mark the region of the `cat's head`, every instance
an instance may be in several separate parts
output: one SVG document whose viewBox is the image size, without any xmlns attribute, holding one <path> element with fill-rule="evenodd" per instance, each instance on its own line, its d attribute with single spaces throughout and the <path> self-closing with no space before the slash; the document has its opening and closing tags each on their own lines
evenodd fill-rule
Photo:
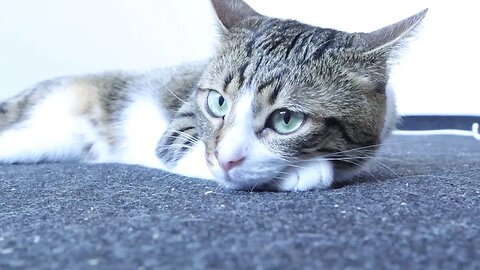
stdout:
<svg viewBox="0 0 480 270">
<path fill-rule="evenodd" d="M 305 160 L 323 158 L 332 160 L 337 172 L 346 172 L 356 169 L 367 161 L 379 144 L 385 131 L 392 126 L 385 126 L 387 105 L 386 89 L 391 56 L 422 20 L 426 11 L 371 33 L 350 33 L 311 26 L 295 21 L 272 18 L 261 15 L 241 0 L 211 0 L 221 23 L 221 44 L 216 55 L 207 67 L 200 80 L 193 98 L 197 105 L 200 137 L 206 143 L 206 156 L 211 169 L 217 179 L 232 188 L 251 188 L 279 177 L 287 168 Z"/>
</svg>

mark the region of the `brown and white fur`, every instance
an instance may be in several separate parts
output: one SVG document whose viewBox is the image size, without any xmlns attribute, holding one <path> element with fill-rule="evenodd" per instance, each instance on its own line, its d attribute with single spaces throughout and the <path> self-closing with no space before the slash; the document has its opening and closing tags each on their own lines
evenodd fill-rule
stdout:
<svg viewBox="0 0 480 270">
<path fill-rule="evenodd" d="M 191 177 L 214 179 L 228 187 L 238 189 L 263 189 L 283 191 L 301 191 L 330 186 L 333 182 L 349 178 L 363 169 L 395 125 L 396 117 L 393 94 L 388 84 L 390 62 L 424 17 L 427 10 L 402 21 L 370 33 L 350 33 L 306 25 L 296 21 L 271 18 L 257 13 L 241 0 L 211 0 L 221 23 L 221 44 L 215 56 L 208 62 L 190 64 L 141 74 L 113 73 L 56 79 L 44 82 L 0 104 L 0 163 L 26 163 L 72 161 L 136 164 L 156 168 Z M 290 133 L 281 133 L 272 128 L 272 118 L 289 121 L 294 113 L 303 119 L 301 125 Z M 228 109 L 221 116 L 212 114 L 208 100 L 213 94 Z M 282 114 L 285 118 L 274 118 Z"/>
</svg>

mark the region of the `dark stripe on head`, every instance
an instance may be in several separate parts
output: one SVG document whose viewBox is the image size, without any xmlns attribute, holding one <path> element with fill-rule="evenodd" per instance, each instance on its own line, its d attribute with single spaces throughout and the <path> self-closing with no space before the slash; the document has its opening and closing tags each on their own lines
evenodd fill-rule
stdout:
<svg viewBox="0 0 480 270">
<path fill-rule="evenodd" d="M 274 50 L 280 46 L 280 45 L 284 43 L 283 42 L 282 38 L 277 37 L 277 38 L 273 40 L 268 44 L 270 45 L 268 49 L 267 51 L 266 49 L 266 53 L 267 55 L 269 54 Z"/>
<path fill-rule="evenodd" d="M 338 32 L 334 30 L 330 30 L 326 39 L 322 45 L 318 48 L 315 51 L 312 56 L 312 58 L 316 60 L 322 57 L 327 50 L 331 48 L 334 43 L 337 33 Z"/>
<path fill-rule="evenodd" d="M 271 79 L 264 82 L 259 85 L 257 91 L 260 93 L 262 93 L 264 89 L 274 83 L 277 78 L 271 78 Z"/>
<path fill-rule="evenodd" d="M 285 56 L 285 60 L 288 59 L 293 48 L 296 46 L 297 42 L 303 33 L 302 31 L 301 33 L 300 33 L 295 36 L 287 49 Z"/>
<path fill-rule="evenodd" d="M 177 118 L 188 118 L 193 117 L 196 115 L 192 112 L 182 112 L 184 113 L 179 113 L 177 116 Z"/>
<path fill-rule="evenodd" d="M 228 87 L 232 81 L 234 77 L 235 76 L 231 73 L 228 73 L 228 74 L 225 79 L 224 85 L 224 89 L 223 89 L 226 94 Z"/>
<path fill-rule="evenodd" d="M 261 36 L 261 31 L 258 31 L 253 33 L 250 40 L 246 43 L 245 48 L 245 49 L 247 53 L 247 57 L 251 57 L 251 56 L 253 52 L 253 48 L 254 48 L 258 38 Z"/>
<path fill-rule="evenodd" d="M 261 55 L 259 60 L 257 62 L 256 66 L 254 70 L 255 73 L 258 72 L 259 69 L 261 65 L 264 58 L 263 59 L 263 55 Z"/>
<path fill-rule="evenodd" d="M 239 71 L 239 88 L 244 85 L 245 79 L 245 72 L 247 68 L 249 65 L 248 61 L 247 63 L 245 63 L 240 67 L 238 73 Z"/>
<path fill-rule="evenodd" d="M 308 47 L 307 45 L 312 38 L 313 37 L 313 33 L 310 33 L 306 35 L 302 37 L 301 36 L 300 43 L 298 46 L 297 45 L 294 51 L 296 54 L 305 53 L 306 50 L 308 53 Z"/>
<path fill-rule="evenodd" d="M 269 100 L 271 104 L 274 104 L 276 100 L 277 99 L 280 92 L 283 87 L 283 84 L 279 81 L 278 81 L 274 88 L 274 89 L 271 94 Z"/>
<path fill-rule="evenodd" d="M 310 41 L 314 34 L 312 33 L 308 33 L 308 34 L 302 37 L 299 45 L 295 50 L 296 53 L 300 53 L 305 48 L 308 43 L 308 41 L 309 39 Z"/>
<path fill-rule="evenodd" d="M 263 37 L 263 39 L 258 41 L 255 47 L 258 49 L 265 50 L 272 44 L 272 37 L 268 36 L 269 37 Z"/>
</svg>

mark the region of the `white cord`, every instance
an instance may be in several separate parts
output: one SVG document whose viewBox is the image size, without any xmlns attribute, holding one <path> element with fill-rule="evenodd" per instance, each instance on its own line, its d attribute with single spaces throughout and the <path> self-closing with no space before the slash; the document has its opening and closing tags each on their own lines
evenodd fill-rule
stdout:
<svg viewBox="0 0 480 270">
<path fill-rule="evenodd" d="M 478 140 L 480 140 L 480 132 L 479 127 L 480 127 L 479 123 L 475 123 L 472 125 L 472 129 L 471 131 L 463 130 L 452 129 L 434 130 L 421 130 L 417 131 L 409 130 L 397 130 L 392 133 L 396 135 L 411 136 L 434 135 L 448 135 L 465 136 L 472 137 Z"/>
</svg>

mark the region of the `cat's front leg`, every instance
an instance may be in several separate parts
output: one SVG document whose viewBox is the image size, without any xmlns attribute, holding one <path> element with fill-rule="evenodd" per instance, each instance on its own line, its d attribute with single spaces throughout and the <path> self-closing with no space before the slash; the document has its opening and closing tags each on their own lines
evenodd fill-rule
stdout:
<svg viewBox="0 0 480 270">
<path fill-rule="evenodd" d="M 273 190 L 280 191 L 306 191 L 318 188 L 326 188 L 330 187 L 334 179 L 334 172 L 332 163 L 330 161 L 322 160 L 316 161 L 306 161 L 290 166 L 276 179 L 269 185 Z"/>
<path fill-rule="evenodd" d="M 165 169 L 172 173 L 189 177 L 208 179 L 214 178 L 207 164 L 205 156 L 205 144 L 199 138 L 199 134 L 197 130 L 197 123 L 195 109 L 190 103 L 185 103 L 180 110 L 172 120 L 157 145 L 156 152 L 157 158 L 165 165 Z"/>
</svg>

